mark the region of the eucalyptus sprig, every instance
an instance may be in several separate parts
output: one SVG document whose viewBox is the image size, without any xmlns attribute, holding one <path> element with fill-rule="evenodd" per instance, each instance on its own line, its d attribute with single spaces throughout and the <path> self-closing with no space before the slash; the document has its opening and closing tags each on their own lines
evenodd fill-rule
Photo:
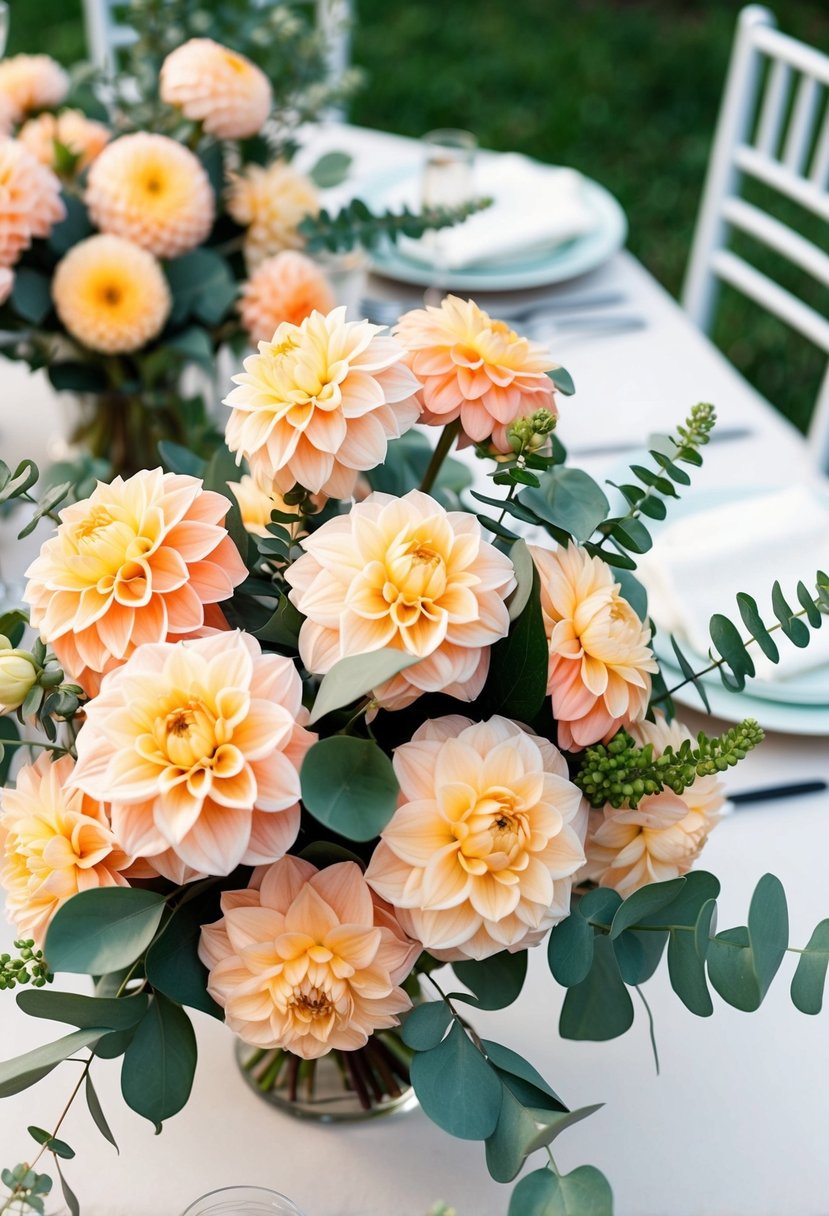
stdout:
<svg viewBox="0 0 829 1216">
<path fill-rule="evenodd" d="M 386 211 L 375 214 L 362 199 L 356 198 L 333 215 L 323 208 L 317 216 L 307 216 L 298 227 L 309 252 L 346 252 L 358 246 L 373 250 L 383 238 L 395 244 L 401 235 L 417 240 L 428 231 L 455 226 L 473 214 L 490 207 L 492 200 L 488 198 L 479 198 L 455 207 L 426 208 L 421 213 L 414 213 L 405 206 L 401 212 Z"/>
<path fill-rule="evenodd" d="M 53 981 L 54 977 L 44 958 L 43 951 L 35 948 L 34 939 L 20 939 L 13 941 L 14 949 L 20 952 L 15 957 L 6 952 L 0 954 L 0 990 L 9 990 L 21 985 L 30 983 L 35 987 L 42 987 Z"/>
<path fill-rule="evenodd" d="M 680 795 L 699 777 L 713 775 L 735 765 L 763 740 L 763 731 L 754 719 L 747 719 L 717 737 L 709 737 L 700 732 L 695 742 L 686 738 L 677 750 L 668 745 L 660 755 L 655 756 L 652 744 L 641 746 L 623 729 L 607 744 L 597 744 L 586 749 L 579 771 L 574 780 L 594 808 L 599 809 L 608 803 L 617 809 L 625 805 L 635 809 L 643 798 L 667 788 Z"/>
</svg>

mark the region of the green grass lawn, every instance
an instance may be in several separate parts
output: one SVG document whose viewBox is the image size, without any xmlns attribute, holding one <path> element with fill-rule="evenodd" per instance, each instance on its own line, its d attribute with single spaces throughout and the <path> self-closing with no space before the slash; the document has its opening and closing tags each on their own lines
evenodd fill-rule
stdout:
<svg viewBox="0 0 829 1216">
<path fill-rule="evenodd" d="M 439 125 L 472 128 L 486 147 L 519 150 L 548 161 L 573 165 L 606 185 L 619 198 L 630 219 L 630 247 L 672 292 L 680 290 L 737 14 L 739 0 L 511 0 L 356 0 L 359 18 L 354 40 L 354 60 L 367 70 L 367 85 L 351 107 L 354 121 L 416 136 Z M 715 337 L 732 360 L 767 396 L 802 427 L 807 423 L 826 358 L 751 305 L 726 293 Z M 79 0 L 12 0 L 11 50 L 44 48 L 67 62 L 78 56 L 83 47 Z M 825 0 L 791 0 L 777 6 L 783 29 L 818 47 L 829 47 L 829 6 Z M 807 231 L 824 249 L 829 245 L 825 224 L 812 224 Z M 804 285 L 814 303 L 829 312 L 829 294 Z M 799 279 L 788 280 L 793 289 L 801 290 Z"/>
</svg>

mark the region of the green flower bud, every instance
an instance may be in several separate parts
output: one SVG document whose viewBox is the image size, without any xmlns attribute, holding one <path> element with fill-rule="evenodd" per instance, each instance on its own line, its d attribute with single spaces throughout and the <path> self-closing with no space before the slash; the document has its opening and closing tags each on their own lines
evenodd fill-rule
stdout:
<svg viewBox="0 0 829 1216">
<path fill-rule="evenodd" d="M 0 713 L 12 711 L 20 706 L 37 680 L 38 674 L 38 667 L 32 655 L 26 651 L 12 648 L 9 639 L 0 634 Z"/>
</svg>

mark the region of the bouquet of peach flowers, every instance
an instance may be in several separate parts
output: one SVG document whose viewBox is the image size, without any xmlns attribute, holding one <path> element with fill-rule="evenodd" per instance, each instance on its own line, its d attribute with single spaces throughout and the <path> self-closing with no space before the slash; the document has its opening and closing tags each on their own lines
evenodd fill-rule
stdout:
<svg viewBox="0 0 829 1216">
<path fill-rule="evenodd" d="M 611 1211 L 610 1185 L 592 1166 L 559 1174 L 548 1148 L 558 1133 L 596 1108 L 570 1109 L 521 1054 L 475 1035 L 463 1007 L 499 1009 L 519 998 L 530 949 L 545 941 L 552 977 L 567 989 L 559 1028 L 563 1038 L 605 1039 L 623 1033 L 634 1019 L 629 990 L 650 978 L 666 950 L 677 997 L 699 1016 L 712 1012 L 710 986 L 739 1009 L 758 1008 L 783 956 L 786 899 L 775 877 L 762 879 L 744 928 L 715 932 L 717 878 L 693 867 L 724 805 L 719 775 L 763 738 L 751 720 L 718 737 L 692 736 L 677 720 L 653 650 L 645 592 L 631 572 L 650 542 L 646 526 L 688 482 L 715 423 L 713 407 L 700 404 L 613 498 L 567 459 L 555 432 L 558 399 L 574 387 L 550 353 L 467 301 L 453 299 L 405 314 L 391 334 L 336 309 L 281 323 L 234 378 L 225 442 L 207 462 L 182 448 L 163 447 L 165 465 L 99 485 L 81 502 L 37 501 L 34 467 L 2 471 L 2 498 L 28 500 L 34 521 L 49 514 L 56 525 L 28 569 L 27 607 L 1 618 L 0 687 L 7 757 L 32 749 L 1 801 L 2 881 L 20 955 L 2 957 L 0 986 L 17 987 L 20 1010 L 76 1027 L 63 1038 L 0 1066 L 0 1095 L 17 1092 L 83 1049 L 85 1076 L 104 1058 L 121 1057 L 122 1091 L 131 1108 L 159 1127 L 187 1103 L 197 1054 L 188 1008 L 222 1018 L 242 1042 L 246 1074 L 260 1089 L 313 1094 L 315 1070 L 336 1056 L 345 1086 L 366 1107 L 396 1100 L 410 1081 L 424 1111 L 451 1135 L 483 1141 L 492 1176 L 509 1183 L 537 1150 L 546 1161 L 519 1180 L 510 1205 L 513 1216 L 557 1210 Z M 792 610 L 777 587 L 771 624 L 742 597 L 744 626 L 768 655 L 775 631 L 801 642 L 829 605 L 829 579 L 819 573 Z M 712 663 L 735 688 L 752 672 L 751 643 L 726 616 L 712 618 Z M 793 998 L 807 1013 L 820 1005 L 823 972 L 810 945 L 802 954 Z M 37 1196 L 49 1185 L 33 1160 L 3 1174 L 13 1194 Z M 49 986 L 60 971 L 95 976 L 94 996 L 74 996 Z M 56 1163 L 72 1153 L 55 1129 L 32 1132 Z M 97 1098 L 92 1116 L 108 1132 Z"/>
</svg>

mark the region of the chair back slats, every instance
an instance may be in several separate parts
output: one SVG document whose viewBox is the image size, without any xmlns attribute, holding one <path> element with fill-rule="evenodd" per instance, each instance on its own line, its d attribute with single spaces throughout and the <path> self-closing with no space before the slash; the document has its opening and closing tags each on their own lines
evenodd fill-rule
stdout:
<svg viewBox="0 0 829 1216">
<path fill-rule="evenodd" d="M 813 76 L 803 76 L 800 81 L 784 149 L 783 160 L 787 168 L 796 175 L 801 175 L 806 167 L 807 157 L 813 143 L 815 120 L 821 95 L 821 85 Z"/>
<path fill-rule="evenodd" d="M 742 199 L 733 198 L 725 200 L 723 214 L 730 225 L 749 235 L 795 264 L 829 289 L 829 255 L 810 240 L 795 232 L 774 217 Z"/>
<path fill-rule="evenodd" d="M 805 304 L 794 295 L 732 251 L 723 249 L 716 252 L 712 261 L 719 278 L 731 285 L 791 326 L 796 329 L 829 355 L 829 322 L 814 309 Z"/>
<path fill-rule="evenodd" d="M 816 143 L 815 150 L 809 175 L 812 184 L 819 190 L 826 191 L 829 187 L 829 101 L 828 99 L 821 128 Z"/>
<path fill-rule="evenodd" d="M 757 50 L 775 60 L 781 60 L 803 74 L 812 76 L 825 86 L 829 86 L 829 57 L 824 53 L 778 31 L 774 17 L 768 10 L 761 10 L 767 15 L 767 21 L 754 25 L 754 35 L 752 40 Z M 758 6 L 751 6 L 740 15 L 756 10 Z"/>
<path fill-rule="evenodd" d="M 771 157 L 775 157 L 779 149 L 784 115 L 792 79 L 792 71 L 789 65 L 780 59 L 771 64 L 770 74 L 761 111 L 755 145 L 760 151 Z"/>
</svg>

